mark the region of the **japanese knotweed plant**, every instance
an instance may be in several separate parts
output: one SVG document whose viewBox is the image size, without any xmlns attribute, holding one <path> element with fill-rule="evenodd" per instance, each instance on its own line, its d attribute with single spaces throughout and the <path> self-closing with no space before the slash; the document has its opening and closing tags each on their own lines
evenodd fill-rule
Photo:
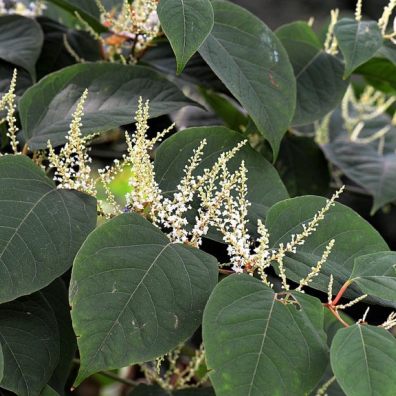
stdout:
<svg viewBox="0 0 396 396">
<path fill-rule="evenodd" d="M 28 396 L 69 394 L 71 387 L 83 393 L 83 382 L 104 378 L 124 384 L 129 395 L 221 396 L 394 395 L 396 387 L 396 273 L 396 256 L 378 232 L 351 208 L 338 203 L 352 180 L 391 202 L 392 161 L 396 147 L 394 124 L 395 27 L 391 25 L 396 2 L 391 0 L 378 21 L 364 20 L 364 2 L 358 0 L 354 18 L 342 18 L 342 13 L 334 9 L 327 31 L 319 38 L 314 21 L 287 24 L 272 32 L 260 19 L 231 2 L 220 0 L 180 0 L 101 2 L 55 0 L 23 9 L 14 2 L 0 2 L 0 139 L 0 393 Z M 180 108 L 199 105 L 185 94 L 193 92 L 193 97 L 212 111 L 225 126 L 180 128 Z M 320 169 L 328 166 L 319 149 L 341 170 L 342 161 L 331 156 L 336 147 L 348 162 L 348 168 L 332 189 Z M 373 152 L 376 167 L 384 177 L 372 177 Z M 356 167 L 370 182 L 358 183 Z M 386 202 L 381 198 L 374 205 L 379 208 Z M 33 11 L 47 15 L 34 18 Z"/>
</svg>

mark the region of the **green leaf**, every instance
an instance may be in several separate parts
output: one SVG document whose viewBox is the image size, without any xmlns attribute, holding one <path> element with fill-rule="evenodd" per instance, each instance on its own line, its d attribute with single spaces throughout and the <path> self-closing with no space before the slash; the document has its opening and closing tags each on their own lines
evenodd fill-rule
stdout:
<svg viewBox="0 0 396 396">
<path fill-rule="evenodd" d="M 59 362 L 48 383 L 48 387 L 60 395 L 65 394 L 65 386 L 71 371 L 73 358 L 74 358 L 77 347 L 76 337 L 75 337 L 71 322 L 70 311 L 68 300 L 68 291 L 63 281 L 59 278 L 41 291 L 42 295 L 46 298 L 54 313 L 57 321 L 60 337 L 60 357 Z"/>
<path fill-rule="evenodd" d="M 371 296 L 374 296 L 396 303 L 396 252 L 388 252 L 380 252 L 356 258 L 351 276 L 351 280 L 354 284 L 358 285 L 362 292 Z"/>
<path fill-rule="evenodd" d="M 21 67 L 28 71 L 34 80 L 36 75 L 35 66 L 36 62 L 40 54 L 43 42 L 43 33 L 38 23 L 32 19 L 17 15 L 6 15 L 4 16 L 0 16 L 0 58 L 8 62 Z"/>
<path fill-rule="evenodd" d="M 286 49 L 293 67 L 297 82 L 297 100 L 296 111 L 292 123 L 295 125 L 305 125 L 322 118 L 336 107 L 342 99 L 348 86 L 348 82 L 343 80 L 344 67 L 341 61 L 335 57 L 323 51 L 321 43 L 311 28 L 304 22 L 295 22 L 290 24 L 283 26 L 276 31 L 278 37 Z"/>
<path fill-rule="evenodd" d="M 283 260 L 286 268 L 286 276 L 296 282 L 305 277 L 320 259 L 326 246 L 334 238 L 335 244 L 330 255 L 318 276 L 314 278 L 310 286 L 321 291 L 327 292 L 330 274 L 334 275 L 334 290 L 338 290 L 349 278 L 352 272 L 355 258 L 367 254 L 388 250 L 388 246 L 376 230 L 353 210 L 337 202 L 330 210 L 314 232 L 308 237 L 303 245 L 297 247 L 297 253 L 289 255 Z M 291 240 L 291 235 L 302 233 L 302 225 L 308 223 L 318 211 L 326 205 L 326 198 L 311 196 L 304 196 L 283 201 L 276 204 L 268 211 L 266 225 L 270 233 L 270 247 L 275 248 L 281 243 L 285 244 Z M 354 298 L 361 293 L 350 291 Z"/>
<path fill-rule="evenodd" d="M 166 236 L 157 228 L 137 214 L 123 214 L 102 225 L 90 235 L 77 255 L 73 268 L 71 292 L 72 318 L 81 356 L 81 366 L 77 384 L 89 375 L 103 369 L 119 368 L 132 364 L 153 359 L 166 353 L 193 334 L 201 322 L 203 309 L 210 294 L 217 281 L 217 261 L 211 256 L 199 250 L 180 244 L 171 244 Z"/>
<path fill-rule="evenodd" d="M 71 265 L 77 251 L 88 234 L 96 226 L 96 200 L 76 191 L 56 189 L 52 181 L 45 176 L 44 172 L 27 157 L 21 155 L 0 157 L 0 235 L 0 303 L 10 301 L 20 296 L 32 293 L 46 286 L 66 271 Z"/>
<path fill-rule="evenodd" d="M 170 42 L 177 60 L 177 74 L 180 74 L 189 60 L 200 47 L 212 30 L 214 23 L 214 15 L 213 8 L 209 0 L 161 0 L 158 6 L 157 10 L 162 29 Z"/>
<path fill-rule="evenodd" d="M 37 396 L 48 381 L 59 360 L 59 334 L 56 319 L 51 307 L 41 293 L 37 293 L 30 296 L 20 298 L 14 301 L 0 305 L 0 343 L 3 349 L 4 359 L 4 376 L 0 384 L 2 388 L 9 390 L 20 396 Z"/>
<path fill-rule="evenodd" d="M 21 99 L 19 109 L 24 134 L 30 148 L 34 149 L 45 148 L 49 139 L 54 146 L 66 143 L 67 132 L 77 103 L 85 89 L 89 90 L 88 98 L 85 104 L 81 130 L 84 134 L 106 131 L 132 122 L 134 113 L 136 111 L 139 97 L 150 100 L 150 113 L 152 118 L 177 110 L 186 105 L 195 104 L 182 94 L 176 86 L 157 73 L 145 67 L 105 63 L 86 63 L 67 67 L 46 77 L 27 91 Z"/>
<path fill-rule="evenodd" d="M 184 174 L 184 166 L 203 139 L 207 141 L 201 163 L 197 168 L 196 175 L 202 174 L 204 169 L 212 166 L 222 152 L 229 151 L 245 139 L 243 135 L 223 127 L 200 127 L 186 129 L 177 133 L 164 141 L 157 150 L 155 161 L 155 171 L 157 182 L 164 193 L 168 195 L 174 192 Z M 236 170 L 244 159 L 248 174 L 248 193 L 247 198 L 251 203 L 248 214 L 250 221 L 251 230 L 255 230 L 257 225 L 257 219 L 264 219 L 268 210 L 275 203 L 288 197 L 287 192 L 278 174 L 271 164 L 263 157 L 246 144 L 228 164 L 230 171 Z"/>
<path fill-rule="evenodd" d="M 214 0 L 212 4 L 215 12 L 215 23 L 212 31 L 199 51 L 201 55 L 230 91 L 248 112 L 260 131 L 270 144 L 276 158 L 279 148 L 280 142 L 289 125 L 295 111 L 295 88 L 296 84 L 292 68 L 286 52 L 278 39 L 263 22 L 246 10 L 234 4 L 220 0 Z"/>
<path fill-rule="evenodd" d="M 98 33 L 102 33 L 107 31 L 108 29 L 100 23 L 100 19 L 99 10 L 97 6 L 95 1 L 89 0 L 49 0 L 49 2 L 54 4 L 58 6 L 72 15 L 76 17 L 76 11 L 85 22 L 86 22 Z"/>
<path fill-rule="evenodd" d="M 150 385 L 141 384 L 136 387 L 128 396 L 215 396 L 213 389 L 208 387 L 202 388 L 189 388 L 181 390 L 169 391 L 165 390 L 160 387 L 156 385 Z"/>
<path fill-rule="evenodd" d="M 383 37 L 377 22 L 371 21 L 356 21 L 355 19 L 343 18 L 334 26 L 334 33 L 337 39 L 338 44 L 345 59 L 345 70 L 344 77 L 347 78 L 358 67 L 371 59 L 382 46 L 383 42 Z"/>
<path fill-rule="evenodd" d="M 333 341 L 331 348 L 331 364 L 337 380 L 347 396 L 372 396 L 376 395 L 387 396 L 393 396 L 396 388 L 396 373 L 395 369 L 396 363 L 396 340 L 389 332 L 382 328 L 366 325 L 361 325 L 357 324 L 338 331 Z"/>
<path fill-rule="evenodd" d="M 326 367 L 327 348 L 325 335 L 323 331 L 323 309 L 319 300 L 301 293 L 290 294 L 287 302 L 281 300 L 284 295 L 275 293 L 260 281 L 247 275 L 233 275 L 220 282 L 213 292 L 205 309 L 203 324 L 203 336 L 210 378 L 217 396 L 238 396 L 242 395 L 259 396 L 280 396 L 303 395 L 312 390 L 320 379 Z"/>
</svg>

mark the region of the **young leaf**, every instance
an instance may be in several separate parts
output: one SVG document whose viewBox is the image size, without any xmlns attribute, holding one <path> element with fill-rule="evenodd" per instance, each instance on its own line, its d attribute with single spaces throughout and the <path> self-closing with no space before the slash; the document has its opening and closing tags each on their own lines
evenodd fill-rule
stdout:
<svg viewBox="0 0 396 396">
<path fill-rule="evenodd" d="M 342 99 L 348 86 L 348 82 L 343 80 L 343 74 L 344 68 L 342 62 L 334 56 L 327 53 L 322 50 L 322 46 L 312 29 L 304 22 L 296 22 L 283 26 L 276 31 L 277 36 L 281 41 L 287 51 L 295 73 L 297 84 L 297 98 L 296 111 L 292 123 L 295 125 L 305 125 L 322 118 L 336 107 Z"/>
<path fill-rule="evenodd" d="M 344 282 L 348 280 L 352 272 L 355 258 L 366 254 L 389 250 L 388 246 L 376 230 L 353 210 L 337 202 L 320 223 L 315 231 L 306 239 L 304 244 L 297 247 L 297 253 L 289 255 L 284 259 L 286 270 L 286 276 L 296 282 L 305 277 L 320 259 L 325 248 L 330 240 L 335 239 L 334 248 L 318 276 L 314 278 L 310 286 L 316 289 L 327 292 L 330 274 L 334 275 L 334 290 L 339 289 Z M 319 210 L 326 205 L 326 198 L 311 196 L 304 196 L 283 201 L 276 204 L 269 210 L 266 223 L 270 233 L 270 246 L 275 248 L 281 243 L 285 244 L 290 241 L 292 234 L 298 234 L 302 232 L 302 224 L 307 224 Z M 350 291 L 356 297 L 362 294 Z"/>
<path fill-rule="evenodd" d="M 390 301 L 394 303 L 396 302 L 396 252 L 388 252 L 381 252 L 363 256 L 356 258 L 351 276 L 351 280 L 354 284 L 358 285 L 362 292 L 369 295 L 378 297 L 384 300 Z"/>
<path fill-rule="evenodd" d="M 58 327 L 55 316 L 50 305 L 40 293 L 38 293 L 4 304 L 0 305 L 0 342 L 2 346 L 4 358 L 4 375 L 0 383 L 0 387 L 11 391 L 20 396 L 37 396 L 48 381 L 59 360 L 59 338 Z"/>
<path fill-rule="evenodd" d="M 177 74 L 180 74 L 189 60 L 205 41 L 212 29 L 214 24 L 214 15 L 212 6 L 210 0 L 161 0 L 157 9 L 159 19 L 163 30 L 170 42 L 176 57 L 177 63 Z"/>
<path fill-rule="evenodd" d="M 157 182 L 164 193 L 169 194 L 174 191 L 183 176 L 183 170 L 185 165 L 202 140 L 206 139 L 207 143 L 201 163 L 197 168 L 196 175 L 202 174 L 204 168 L 209 168 L 214 164 L 221 152 L 230 150 L 244 140 L 241 134 L 223 127 L 201 127 L 186 129 L 177 133 L 163 142 L 156 153 L 155 164 L 155 171 Z M 264 157 L 253 150 L 249 145 L 245 145 L 228 164 L 230 171 L 236 170 L 244 159 L 248 174 L 248 192 L 247 199 L 252 203 L 248 215 L 252 229 L 256 229 L 258 218 L 265 218 L 268 209 L 275 203 L 288 197 L 287 191 L 275 169 Z"/>
<path fill-rule="evenodd" d="M 393 396 L 396 388 L 396 373 L 395 369 L 396 363 L 396 340 L 389 332 L 382 328 L 366 325 L 361 325 L 357 324 L 338 331 L 332 343 L 330 354 L 332 367 L 337 380 L 347 396 L 372 396 L 376 395 L 387 396 Z"/>
<path fill-rule="evenodd" d="M 137 214 L 123 214 L 111 220 L 98 228 L 90 235 L 77 255 L 73 268 L 71 291 L 72 318 L 81 356 L 81 367 L 76 383 L 78 384 L 89 375 L 103 369 L 121 368 L 130 364 L 151 360 L 166 353 L 193 334 L 201 322 L 203 309 L 210 294 L 217 281 L 217 261 L 211 256 L 199 250 L 180 244 L 171 244 L 166 236 L 157 228 Z"/>
<path fill-rule="evenodd" d="M 344 77 L 347 78 L 355 69 L 369 60 L 370 60 L 381 47 L 383 43 L 383 38 L 377 22 L 371 21 L 356 21 L 355 19 L 343 18 L 335 25 L 334 32 L 346 63 Z"/>
<path fill-rule="evenodd" d="M 81 193 L 74 191 L 56 189 L 53 183 L 27 156 L 2 156 L 0 158 L 0 236 L 0 260 L 2 264 L 0 271 L 0 303 L 10 301 L 20 296 L 32 293 L 46 286 L 66 271 L 71 265 L 77 251 L 88 234 L 96 225 L 96 200 Z"/>
<path fill-rule="evenodd" d="M 252 118 L 260 131 L 270 144 L 276 158 L 280 142 L 289 125 L 294 113 L 295 105 L 296 84 L 292 68 L 286 52 L 278 39 L 263 22 L 246 10 L 234 4 L 221 0 L 213 0 L 212 4 L 215 12 L 215 23 L 212 31 L 199 51 L 201 55 L 230 91 L 243 106 Z"/>
<path fill-rule="evenodd" d="M 233 275 L 220 282 L 213 292 L 205 309 L 203 324 L 203 335 L 210 377 L 217 395 L 238 396 L 242 395 L 259 396 L 279 396 L 302 395 L 311 391 L 320 379 L 327 365 L 327 353 L 326 339 L 323 329 L 323 309 L 319 300 L 300 293 L 289 294 L 287 302 L 281 299 L 287 296 L 281 293 L 277 294 L 258 280 L 246 275 Z"/>
<path fill-rule="evenodd" d="M 43 42 L 43 33 L 39 25 L 34 19 L 28 18 L 18 15 L 5 15 L 0 17 L 0 58 L 8 62 L 21 67 L 28 71 L 34 80 L 36 75 L 35 69 L 35 65 L 41 50 Z"/>
<path fill-rule="evenodd" d="M 27 91 L 21 99 L 19 106 L 21 120 L 25 137 L 29 146 L 34 149 L 45 148 L 49 139 L 53 146 L 64 144 L 71 119 L 77 103 L 86 87 L 89 92 L 85 105 L 83 123 L 81 130 L 83 134 L 90 134 L 94 132 L 101 132 L 133 122 L 133 114 L 136 110 L 139 97 L 150 100 L 150 114 L 152 118 L 177 110 L 186 105 L 195 104 L 182 94 L 176 86 L 151 69 L 141 66 L 135 66 L 105 63 L 85 63 L 68 67 L 47 76 Z"/>
</svg>

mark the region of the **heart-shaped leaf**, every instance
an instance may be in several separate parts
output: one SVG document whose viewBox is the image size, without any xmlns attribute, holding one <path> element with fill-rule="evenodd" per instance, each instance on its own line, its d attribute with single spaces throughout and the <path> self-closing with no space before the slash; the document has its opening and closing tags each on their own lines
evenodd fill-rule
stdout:
<svg viewBox="0 0 396 396">
<path fill-rule="evenodd" d="M 296 84 L 292 68 L 286 52 L 279 40 L 263 22 L 245 9 L 226 1 L 220 0 L 212 1 L 215 17 L 215 24 L 205 43 L 201 47 L 199 51 L 204 59 L 229 90 L 248 112 L 263 135 L 270 143 L 276 158 L 279 148 L 280 142 L 288 127 L 293 116 L 295 108 L 295 88 Z"/>
<path fill-rule="evenodd" d="M 4 376 L 0 382 L 0 386 L 15 393 L 19 396 L 34 396 L 39 395 L 42 388 L 46 385 L 58 363 L 59 357 L 59 335 L 57 322 L 51 307 L 40 292 L 30 296 L 20 298 L 14 301 L 0 305 L 0 342 L 2 346 L 4 358 Z"/>
<path fill-rule="evenodd" d="M 189 60 L 200 47 L 212 30 L 214 23 L 214 15 L 212 6 L 210 0 L 161 0 L 157 9 L 162 28 L 170 42 L 177 59 L 177 74 L 180 74 Z"/>
<path fill-rule="evenodd" d="M 363 256 L 357 258 L 351 275 L 351 280 L 354 284 L 358 285 L 362 292 L 369 295 L 378 297 L 385 300 L 395 303 L 396 301 L 396 252 L 381 252 Z"/>
<path fill-rule="evenodd" d="M 0 17 L 0 58 L 8 62 L 21 67 L 28 71 L 34 80 L 36 75 L 35 69 L 35 65 L 41 50 L 43 42 L 43 33 L 39 25 L 35 20 L 18 15 L 5 15 Z"/>
<path fill-rule="evenodd" d="M 213 292 L 205 309 L 203 325 L 203 336 L 210 378 L 217 395 L 238 396 L 242 395 L 259 396 L 280 396 L 303 395 L 313 389 L 323 374 L 327 364 L 327 353 L 326 338 L 323 329 L 323 309 L 319 300 L 300 293 L 294 293 L 287 296 L 281 293 L 277 294 L 257 279 L 246 275 L 233 275 L 220 282 Z"/>
<path fill-rule="evenodd" d="M 345 59 L 345 71 L 344 78 L 348 77 L 356 68 L 371 59 L 382 46 L 383 40 L 382 34 L 377 22 L 371 21 L 359 21 L 349 18 L 343 18 L 334 26 L 334 33 L 337 39 L 340 48 Z"/>
<path fill-rule="evenodd" d="M 286 256 L 284 262 L 286 269 L 286 276 L 296 282 L 306 277 L 320 259 L 326 246 L 334 238 L 335 243 L 331 253 L 321 271 L 309 286 L 327 292 L 330 274 L 334 275 L 334 290 L 338 290 L 344 282 L 348 280 L 352 272 L 355 258 L 367 254 L 388 250 L 388 246 L 376 230 L 353 210 L 337 202 L 320 223 L 315 231 L 306 239 L 304 244 L 297 247 L 297 253 Z M 303 230 L 302 225 L 310 222 L 315 214 L 326 205 L 326 198 L 311 196 L 304 196 L 283 201 L 276 204 L 268 211 L 266 225 L 270 233 L 270 247 L 277 248 L 281 242 L 285 244 L 290 241 L 292 234 L 300 234 Z M 355 297 L 362 294 L 350 291 L 351 295 Z"/>
<path fill-rule="evenodd" d="M 64 144 L 74 110 L 84 90 L 88 89 L 89 93 L 84 108 L 83 124 L 81 128 L 82 133 L 87 134 L 106 131 L 119 126 L 131 123 L 138 104 L 139 97 L 150 100 L 150 114 L 152 118 L 177 110 L 186 105 L 195 104 L 185 97 L 177 87 L 157 73 L 145 67 L 106 63 L 85 63 L 68 67 L 47 76 L 27 91 L 21 99 L 19 106 L 21 120 L 25 137 L 29 146 L 34 149 L 45 148 L 49 139 L 54 146 Z"/>
<path fill-rule="evenodd" d="M 121 368 L 130 364 L 151 360 L 166 353 L 193 334 L 201 322 L 204 307 L 211 292 L 217 281 L 217 262 L 215 258 L 199 250 L 180 244 L 172 244 L 166 236 L 157 228 L 137 214 L 122 214 L 96 229 L 88 238 L 76 257 L 72 275 L 71 298 L 73 325 L 77 336 L 81 359 L 81 366 L 77 384 L 89 375 L 103 369 Z"/>
<path fill-rule="evenodd" d="M 347 396 L 360 396 L 364 395 L 371 396 L 377 395 L 386 396 L 393 396 L 396 388 L 396 372 L 394 369 L 396 365 L 396 340 L 389 332 L 382 328 L 366 325 L 361 325 L 357 324 L 338 331 L 332 343 L 330 354 L 332 367 L 337 380 Z"/>
<path fill-rule="evenodd" d="M 322 45 L 311 28 L 304 22 L 296 22 L 283 26 L 276 31 L 278 37 L 286 49 L 293 67 L 297 82 L 297 100 L 296 111 L 292 123 L 295 125 L 305 125 L 322 118 L 336 107 L 342 99 L 348 86 L 348 82 L 343 80 L 344 67 L 340 60 L 322 50 Z"/>
<path fill-rule="evenodd" d="M 43 171 L 28 158 L 20 155 L 0 157 L 0 235 L 0 302 L 10 301 L 20 296 L 30 294 L 46 286 L 66 271 L 71 265 L 77 251 L 88 234 L 96 225 L 96 201 L 91 197 L 75 191 L 56 189 L 52 181 L 46 177 Z"/>
</svg>

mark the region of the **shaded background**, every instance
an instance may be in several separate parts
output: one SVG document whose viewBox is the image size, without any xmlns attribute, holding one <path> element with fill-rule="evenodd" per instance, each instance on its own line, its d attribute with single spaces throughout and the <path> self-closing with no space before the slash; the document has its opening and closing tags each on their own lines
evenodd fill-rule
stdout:
<svg viewBox="0 0 396 396">
<path fill-rule="evenodd" d="M 275 28 L 283 24 L 291 22 L 299 19 L 304 20 L 308 20 L 310 16 L 314 16 L 316 21 L 321 25 L 328 16 L 331 9 L 337 8 L 353 12 L 356 4 L 356 0 L 231 0 L 234 2 L 248 9 L 264 21 L 270 28 Z M 383 8 L 388 2 L 388 0 L 364 0 L 363 5 L 363 12 L 373 18 L 378 18 L 382 13 Z"/>
</svg>

